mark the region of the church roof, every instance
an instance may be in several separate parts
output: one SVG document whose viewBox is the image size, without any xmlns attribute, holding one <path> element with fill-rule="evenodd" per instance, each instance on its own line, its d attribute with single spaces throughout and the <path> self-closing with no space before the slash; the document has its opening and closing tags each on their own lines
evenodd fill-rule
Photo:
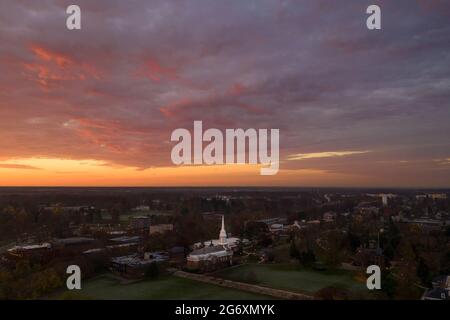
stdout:
<svg viewBox="0 0 450 320">
<path fill-rule="evenodd" d="M 190 255 L 201 255 L 213 253 L 228 250 L 221 245 L 217 245 L 215 246 L 207 246 L 203 248 L 198 249 L 191 252 Z"/>
</svg>

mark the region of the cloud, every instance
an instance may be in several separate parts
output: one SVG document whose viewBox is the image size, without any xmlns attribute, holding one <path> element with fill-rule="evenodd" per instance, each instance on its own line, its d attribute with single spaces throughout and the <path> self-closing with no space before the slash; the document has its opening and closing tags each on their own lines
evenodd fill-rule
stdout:
<svg viewBox="0 0 450 320">
<path fill-rule="evenodd" d="M 65 3 L 57 0 L 43 0 L 38 3 L 0 2 L 0 143 L 3 159 L 43 157 L 57 159 L 92 159 L 110 164 L 140 168 L 172 166 L 170 133 L 177 128 L 192 128 L 193 120 L 202 120 L 205 128 L 280 128 L 280 158 L 299 161 L 286 161 L 280 164 L 290 170 L 312 169 L 346 173 L 356 169 L 360 175 L 385 177 L 386 184 L 395 169 L 403 175 L 397 179 L 408 185 L 408 172 L 421 179 L 431 176 L 437 181 L 450 181 L 450 171 L 444 165 L 438 178 L 429 173 L 440 164 L 432 159 L 448 159 L 449 139 L 450 66 L 448 53 L 450 49 L 449 5 L 445 2 L 423 9 L 423 4 L 403 0 L 383 3 L 383 30 L 372 33 L 365 28 L 367 2 L 351 0 L 345 5 L 323 0 L 199 1 L 195 4 L 173 0 L 135 1 L 132 7 L 125 1 L 111 0 L 106 6 L 100 2 L 83 0 L 76 2 L 82 8 L 83 30 L 71 32 L 65 29 Z M 350 150 L 372 150 L 358 156 L 334 152 L 355 152 Z M 339 150 L 329 153 L 322 150 Z"/>
<path fill-rule="evenodd" d="M 371 152 L 372 151 L 335 151 L 331 152 L 318 152 L 314 153 L 296 154 L 289 155 L 286 160 L 301 160 L 308 159 L 325 158 L 338 157 L 354 155 L 359 154 L 363 154 Z"/>
<path fill-rule="evenodd" d="M 17 169 L 34 170 L 43 170 L 40 168 L 28 165 L 18 164 L 12 164 L 4 163 L 0 163 L 0 168 L 7 169 Z"/>
</svg>

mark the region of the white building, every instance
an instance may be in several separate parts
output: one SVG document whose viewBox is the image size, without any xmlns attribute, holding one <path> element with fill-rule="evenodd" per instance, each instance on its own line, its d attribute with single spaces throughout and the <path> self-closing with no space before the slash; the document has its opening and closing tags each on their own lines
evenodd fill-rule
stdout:
<svg viewBox="0 0 450 320">
<path fill-rule="evenodd" d="M 388 196 L 385 194 L 383 194 L 381 195 L 382 201 L 383 206 L 388 206 Z"/>
<path fill-rule="evenodd" d="M 197 249 L 191 252 L 187 258 L 187 265 L 188 269 L 194 270 L 205 271 L 212 271 L 225 266 L 233 264 L 232 263 L 233 250 L 229 245 L 225 228 L 224 222 L 224 218 L 222 215 L 222 224 L 221 229 L 219 235 L 219 239 L 215 240 L 210 240 L 210 244 L 202 248 Z"/>
<path fill-rule="evenodd" d="M 227 237 L 224 224 L 224 217 L 222 214 L 222 225 L 219 236 L 219 239 L 213 239 L 202 242 L 198 242 L 193 245 L 194 250 L 195 249 L 200 249 L 206 246 L 218 246 L 226 244 L 230 249 L 232 249 L 236 248 L 241 240 L 240 238 L 234 237 Z"/>
</svg>

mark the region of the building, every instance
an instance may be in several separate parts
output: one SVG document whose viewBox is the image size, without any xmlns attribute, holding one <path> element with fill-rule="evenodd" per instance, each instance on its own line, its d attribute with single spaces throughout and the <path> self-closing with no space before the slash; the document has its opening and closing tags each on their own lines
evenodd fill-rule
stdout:
<svg viewBox="0 0 450 320">
<path fill-rule="evenodd" d="M 365 215 L 378 214 L 380 209 L 374 206 L 365 204 L 366 203 L 362 203 L 355 207 L 355 213 L 360 213 L 358 214 Z"/>
<path fill-rule="evenodd" d="M 285 224 L 287 222 L 286 219 L 287 218 L 279 217 L 274 217 L 276 218 L 271 218 L 256 220 L 256 222 L 259 222 L 264 223 L 268 226 L 270 226 L 272 224 L 277 224 L 275 223 L 281 224 Z"/>
<path fill-rule="evenodd" d="M 216 270 L 223 267 L 228 266 L 232 264 L 233 251 L 228 244 L 226 232 L 224 222 L 224 218 L 222 215 L 222 224 L 221 229 L 219 235 L 219 239 L 214 242 L 218 244 L 215 244 L 211 241 L 210 245 L 193 251 L 188 255 L 187 260 L 187 268 L 193 271 L 208 272 Z"/>
<path fill-rule="evenodd" d="M 441 275 L 433 278 L 432 281 L 433 288 L 440 288 L 449 289 L 450 291 L 450 275 Z"/>
<path fill-rule="evenodd" d="M 384 206 L 388 206 L 388 195 L 384 194 L 381 195 L 382 201 L 382 205 Z"/>
<path fill-rule="evenodd" d="M 429 197 L 434 200 L 441 199 L 447 199 L 447 195 L 443 193 L 431 193 L 433 194 L 428 194 Z"/>
<path fill-rule="evenodd" d="M 68 238 L 54 239 L 52 241 L 38 244 L 23 245 L 15 246 L 7 251 L 7 257 L 12 258 L 24 258 L 36 261 L 45 261 L 50 259 L 55 256 L 69 256 L 78 254 L 93 248 L 96 244 L 95 239 L 83 237 L 72 237 Z"/>
<path fill-rule="evenodd" d="M 382 249 L 373 241 L 369 241 L 369 247 L 364 246 L 360 246 L 357 250 L 354 259 L 354 265 L 359 266 L 363 268 L 366 268 L 371 265 L 377 265 L 383 270 L 385 266 L 385 261 Z"/>
<path fill-rule="evenodd" d="M 227 237 L 227 235 L 225 231 L 224 221 L 224 217 L 222 214 L 221 218 L 222 224 L 221 230 L 219 235 L 219 239 L 213 239 L 202 242 L 198 242 L 193 245 L 194 250 L 195 249 L 200 249 L 205 247 L 206 246 L 223 246 L 225 243 L 227 247 L 229 249 L 235 250 L 238 247 L 241 242 L 245 243 L 249 241 L 245 239 L 241 239 L 237 237 Z"/>
<path fill-rule="evenodd" d="M 123 277 L 138 278 L 144 276 L 148 267 L 154 263 L 162 263 L 169 260 L 168 254 L 164 252 L 146 252 L 143 256 L 136 254 L 129 255 L 125 256 L 115 257 L 111 259 L 111 271 L 118 274 Z"/>
<path fill-rule="evenodd" d="M 182 267 L 184 264 L 186 259 L 185 248 L 181 246 L 174 246 L 168 250 L 170 258 L 169 262 L 171 266 L 176 267 Z"/>
<path fill-rule="evenodd" d="M 447 195 L 444 193 L 430 193 L 428 194 L 422 194 L 416 195 L 416 199 L 419 200 L 423 200 L 427 198 L 429 198 L 433 200 L 443 199 L 447 199 Z"/>
<path fill-rule="evenodd" d="M 93 238 L 85 237 L 70 237 L 68 238 L 62 238 L 53 240 L 52 246 L 56 251 L 57 256 L 65 255 L 75 255 L 87 250 L 94 248 L 98 245 L 97 241 Z"/>
<path fill-rule="evenodd" d="M 275 223 L 276 224 L 271 224 L 269 228 L 269 231 L 272 233 L 278 234 L 283 232 L 285 229 L 283 224 Z"/>
<path fill-rule="evenodd" d="M 441 275 L 432 279 L 432 283 L 433 287 L 432 289 L 427 289 L 422 297 L 422 300 L 450 300 L 450 276 L 445 275 Z"/>
<path fill-rule="evenodd" d="M 433 289 L 427 290 L 424 294 L 422 298 L 422 300 L 450 300 L 450 290 L 448 289 L 439 288 L 435 288 Z"/>
<path fill-rule="evenodd" d="M 150 217 L 146 216 L 136 216 L 130 218 L 129 223 L 130 229 L 131 229 L 136 232 L 148 232 L 150 227 Z"/>
<path fill-rule="evenodd" d="M 336 214 L 335 213 L 330 211 L 331 212 L 328 212 L 324 213 L 323 217 L 323 221 L 326 222 L 334 222 L 335 218 L 336 218 Z"/>
<path fill-rule="evenodd" d="M 163 233 L 171 231 L 173 231 L 173 224 L 160 224 L 156 225 L 150 225 L 149 228 L 149 233 L 150 235 L 159 233 Z"/>
<path fill-rule="evenodd" d="M 16 258 L 39 259 L 43 259 L 49 256 L 52 252 L 52 247 L 51 243 L 45 242 L 46 243 L 27 245 L 18 245 L 11 248 L 7 250 L 7 257 L 12 258 Z"/>
<path fill-rule="evenodd" d="M 146 205 L 140 205 L 132 209 L 132 211 L 137 212 L 146 212 L 150 211 L 150 207 Z"/>
</svg>

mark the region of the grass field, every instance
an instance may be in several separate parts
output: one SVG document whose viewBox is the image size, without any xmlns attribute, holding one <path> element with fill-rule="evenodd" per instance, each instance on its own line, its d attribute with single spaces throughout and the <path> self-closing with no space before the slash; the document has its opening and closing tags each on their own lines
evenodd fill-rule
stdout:
<svg viewBox="0 0 450 320">
<path fill-rule="evenodd" d="M 221 287 L 191 280 L 172 276 L 163 277 L 155 280 L 143 281 L 130 284 L 121 284 L 115 279 L 105 276 L 100 277 L 83 282 L 81 290 L 75 293 L 71 292 L 59 293 L 55 298 L 78 299 L 97 299 L 120 300 L 132 300 L 130 299 L 143 300 L 174 299 L 178 300 L 189 299 L 211 300 L 216 299 L 243 299 L 247 300 L 258 299 L 269 299 L 269 297 Z"/>
<path fill-rule="evenodd" d="M 244 282 L 249 282 L 250 277 L 253 283 L 269 287 L 311 294 L 323 288 L 331 286 L 348 290 L 352 292 L 367 292 L 366 284 L 355 280 L 352 273 L 345 271 L 317 271 L 308 269 L 304 269 L 298 266 L 283 264 L 247 264 L 238 267 L 226 269 L 214 274 L 216 276 L 232 280 Z"/>
</svg>

